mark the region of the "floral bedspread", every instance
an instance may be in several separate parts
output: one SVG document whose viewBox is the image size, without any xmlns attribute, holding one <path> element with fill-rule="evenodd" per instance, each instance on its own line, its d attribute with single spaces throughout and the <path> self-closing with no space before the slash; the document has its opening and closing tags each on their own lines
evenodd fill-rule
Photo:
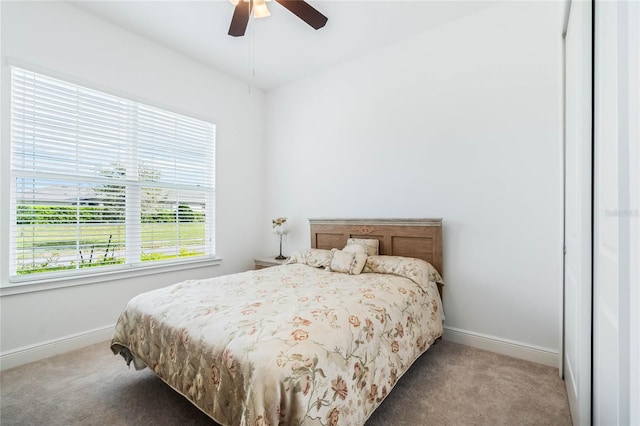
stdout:
<svg viewBox="0 0 640 426">
<path fill-rule="evenodd" d="M 117 322 L 111 348 L 139 368 L 149 367 L 162 379 L 216 421 L 224 425 L 339 425 L 362 425 L 412 363 L 443 333 L 439 297 L 435 283 L 421 278 L 410 265 L 388 268 L 392 273 L 384 274 L 385 267 L 379 264 L 374 268 L 378 273 L 347 275 L 299 264 L 290 264 L 260 270 L 201 280 L 192 280 L 139 295 L 131 300 Z"/>
</svg>

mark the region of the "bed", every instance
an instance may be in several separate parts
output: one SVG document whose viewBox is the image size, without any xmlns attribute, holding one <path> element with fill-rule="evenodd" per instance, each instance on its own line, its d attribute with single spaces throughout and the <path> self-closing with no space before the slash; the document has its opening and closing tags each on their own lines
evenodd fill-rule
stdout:
<svg viewBox="0 0 640 426">
<path fill-rule="evenodd" d="M 211 418 L 222 425 L 257 425 L 298 424 L 313 425 L 363 425 L 415 360 L 442 335 L 442 221 L 438 219 L 361 220 L 357 219 L 310 219 L 311 248 L 294 254 L 285 265 L 202 280 L 190 280 L 139 295 L 130 301 L 116 323 L 111 349 L 139 369 L 147 367 Z M 362 267 L 362 273 L 341 271 L 340 256 L 350 259 L 346 268 Z M 371 252 L 362 256 L 361 242 L 369 249 L 377 244 L 378 256 Z"/>
</svg>

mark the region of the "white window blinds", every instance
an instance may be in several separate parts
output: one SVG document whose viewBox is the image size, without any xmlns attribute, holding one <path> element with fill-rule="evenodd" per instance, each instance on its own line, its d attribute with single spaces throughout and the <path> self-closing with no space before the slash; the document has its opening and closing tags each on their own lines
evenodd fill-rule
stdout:
<svg viewBox="0 0 640 426">
<path fill-rule="evenodd" d="M 11 85 L 11 141 L 12 151 L 11 174 L 11 277 L 37 278 L 32 274 L 92 272 L 94 267 L 107 268 L 135 267 L 161 261 L 178 262 L 196 257 L 214 256 L 214 207 L 215 125 L 202 121 L 13 67 Z"/>
</svg>

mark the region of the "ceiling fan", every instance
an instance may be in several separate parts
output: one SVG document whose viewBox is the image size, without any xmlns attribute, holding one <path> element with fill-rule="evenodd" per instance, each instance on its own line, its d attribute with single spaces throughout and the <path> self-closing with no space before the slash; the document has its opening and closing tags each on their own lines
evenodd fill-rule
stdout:
<svg viewBox="0 0 640 426">
<path fill-rule="evenodd" d="M 230 0 L 235 6 L 235 8 L 228 34 L 235 37 L 244 35 L 247 27 L 251 12 L 253 11 L 254 18 L 261 18 L 271 15 L 265 2 L 270 0 Z M 328 18 L 303 0 L 276 0 L 276 1 L 316 30 L 322 28 L 326 23 Z"/>
</svg>

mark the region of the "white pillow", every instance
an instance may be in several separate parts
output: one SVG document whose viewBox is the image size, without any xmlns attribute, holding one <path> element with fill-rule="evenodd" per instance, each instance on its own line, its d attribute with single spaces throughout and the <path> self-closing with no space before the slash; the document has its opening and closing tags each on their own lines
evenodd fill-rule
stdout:
<svg viewBox="0 0 640 426">
<path fill-rule="evenodd" d="M 379 240 L 375 239 L 368 239 L 348 238 L 346 246 L 354 245 L 358 245 L 363 246 L 366 250 L 368 256 L 374 256 L 378 255 L 379 251 Z"/>
<path fill-rule="evenodd" d="M 344 247 L 342 250 L 343 251 L 356 254 L 361 254 L 368 255 L 367 250 L 363 245 L 357 244 L 352 244 Z"/>
<path fill-rule="evenodd" d="M 349 249 L 355 251 L 339 250 L 334 248 L 330 251 L 332 255 L 329 267 L 330 271 L 350 274 L 351 275 L 357 275 L 361 273 L 366 263 L 367 256 L 363 248 L 357 249 Z"/>
</svg>

